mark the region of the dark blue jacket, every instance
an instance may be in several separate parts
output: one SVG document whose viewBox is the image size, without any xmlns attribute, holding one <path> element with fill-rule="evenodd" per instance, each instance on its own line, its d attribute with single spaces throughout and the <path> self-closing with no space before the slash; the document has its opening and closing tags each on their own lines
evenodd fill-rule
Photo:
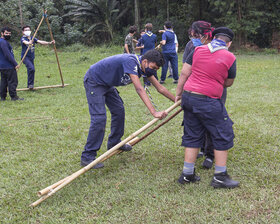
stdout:
<svg viewBox="0 0 280 224">
<path fill-rule="evenodd" d="M 12 48 L 9 42 L 6 40 L 2 38 L 0 38 L 0 69 L 11 69 L 16 67 L 17 66 L 17 62 L 15 60 Z"/>
</svg>

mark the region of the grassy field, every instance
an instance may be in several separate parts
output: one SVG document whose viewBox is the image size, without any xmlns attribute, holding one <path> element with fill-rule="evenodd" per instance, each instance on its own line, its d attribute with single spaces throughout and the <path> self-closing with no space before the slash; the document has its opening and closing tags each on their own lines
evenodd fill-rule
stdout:
<svg viewBox="0 0 280 224">
<path fill-rule="evenodd" d="M 152 135 L 134 147 L 133 151 L 116 156 L 106 161 L 103 169 L 88 172 L 34 209 L 27 206 L 37 199 L 36 192 L 80 169 L 80 155 L 86 140 L 90 121 L 83 83 L 83 77 L 90 65 L 107 56 L 123 52 L 120 47 L 86 48 L 78 45 L 61 50 L 59 54 L 65 82 L 71 86 L 63 88 L 18 92 L 19 96 L 26 99 L 21 102 L 0 102 L 0 223 L 276 223 L 280 223 L 280 157 L 279 153 L 280 141 L 280 90 L 279 85 L 280 55 L 255 54 L 251 55 L 237 55 L 238 73 L 235 83 L 228 91 L 227 107 L 230 115 L 235 124 L 235 146 L 230 151 L 228 166 L 229 173 L 237 180 L 241 182 L 240 188 L 231 190 L 221 189 L 216 190 L 209 186 L 214 169 L 206 170 L 201 168 L 202 160 L 198 160 L 196 166 L 197 172 L 201 177 L 201 183 L 181 186 L 176 182 L 182 170 L 184 150 L 180 145 L 183 131 L 181 125 L 182 113 Z M 118 88 L 125 103 L 126 113 L 126 121 L 125 138 L 153 119 L 136 93 L 134 87 L 130 86 Z M 54 54 L 50 48 L 38 47 L 36 53 L 36 86 L 61 84 Z M 151 92 L 156 104 L 161 111 L 174 104 L 161 96 L 152 87 Z M 19 71 L 19 88 L 25 88 L 27 79 L 25 65 Z M 110 130 L 110 117 L 108 112 L 105 140 L 99 154 L 106 152 L 107 137 Z M 174 94 L 176 86 L 168 78 L 166 86 Z M 19 62 L 20 49 L 16 49 L 15 53 Z"/>
</svg>

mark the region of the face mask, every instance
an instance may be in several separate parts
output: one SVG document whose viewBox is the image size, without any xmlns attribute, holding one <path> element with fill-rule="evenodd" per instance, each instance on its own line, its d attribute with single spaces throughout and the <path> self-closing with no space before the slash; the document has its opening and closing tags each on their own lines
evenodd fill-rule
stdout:
<svg viewBox="0 0 280 224">
<path fill-rule="evenodd" d="M 31 31 L 24 31 L 24 35 L 28 36 L 28 38 L 31 34 Z"/>
<path fill-rule="evenodd" d="M 145 75 L 148 77 L 157 75 L 156 74 L 156 70 L 152 69 L 148 67 L 145 67 Z"/>
<path fill-rule="evenodd" d="M 4 39 L 6 40 L 10 40 L 11 36 L 12 35 L 4 35 Z"/>
</svg>

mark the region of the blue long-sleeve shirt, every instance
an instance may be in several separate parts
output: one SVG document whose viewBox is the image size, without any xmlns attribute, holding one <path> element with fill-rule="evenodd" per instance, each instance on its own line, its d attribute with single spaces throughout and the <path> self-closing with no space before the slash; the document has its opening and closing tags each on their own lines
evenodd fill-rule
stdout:
<svg viewBox="0 0 280 224">
<path fill-rule="evenodd" d="M 0 38 L 0 69 L 9 69 L 14 68 L 18 65 L 16 61 L 15 60 L 12 47 L 8 41 L 2 38 Z"/>
</svg>

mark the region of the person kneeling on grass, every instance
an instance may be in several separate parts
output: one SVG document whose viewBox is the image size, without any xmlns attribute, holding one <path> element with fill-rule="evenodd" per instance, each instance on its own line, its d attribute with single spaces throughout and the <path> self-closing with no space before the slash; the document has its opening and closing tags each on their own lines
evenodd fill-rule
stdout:
<svg viewBox="0 0 280 224">
<path fill-rule="evenodd" d="M 188 56 L 183 66 L 176 92 L 176 101 L 182 98 L 182 107 L 184 111 L 184 134 L 182 138 L 182 146 L 185 146 L 185 158 L 183 170 L 178 182 L 182 184 L 199 181 L 200 177 L 195 175 L 194 167 L 199 149 L 203 146 L 204 138 L 206 130 L 209 131 L 214 146 L 215 164 L 215 173 L 211 185 L 216 188 L 233 188 L 239 186 L 239 182 L 231 179 L 227 172 L 226 166 L 228 151 L 233 145 L 234 134 L 232 126 L 233 124 L 227 113 L 226 109 L 220 98 L 221 98 L 224 87 L 229 87 L 233 84 L 236 73 L 236 57 L 227 49 L 230 47 L 234 35 L 231 29 L 224 27 L 219 27 L 213 31 L 214 39 L 207 45 L 196 47 L 193 53 Z"/>
<path fill-rule="evenodd" d="M 86 166 L 94 160 L 96 159 L 97 153 L 102 144 L 105 132 L 106 118 L 106 110 L 105 105 L 107 106 L 111 114 L 111 133 L 109 136 L 107 147 L 108 150 L 120 142 L 124 132 L 125 112 L 122 99 L 121 99 L 115 86 L 124 86 L 133 83 L 136 91 L 152 115 L 156 118 L 162 119 L 166 117 L 167 113 L 164 111 L 157 112 L 150 101 L 140 81 L 140 77 L 144 75 L 148 77 L 149 81 L 153 84 L 157 91 L 169 99 L 174 102 L 175 98 L 166 88 L 159 83 L 155 77 L 156 72 L 164 63 L 164 59 L 162 53 L 156 50 L 150 50 L 142 56 L 127 54 L 116 55 L 104 59 L 92 65 L 85 75 L 84 80 L 84 85 L 86 93 L 91 121 L 87 141 L 81 156 L 81 166 Z M 128 143 L 119 148 L 124 151 L 130 151 L 132 148 Z M 104 163 L 100 163 L 92 168 L 100 168 L 104 167 Z"/>
</svg>

